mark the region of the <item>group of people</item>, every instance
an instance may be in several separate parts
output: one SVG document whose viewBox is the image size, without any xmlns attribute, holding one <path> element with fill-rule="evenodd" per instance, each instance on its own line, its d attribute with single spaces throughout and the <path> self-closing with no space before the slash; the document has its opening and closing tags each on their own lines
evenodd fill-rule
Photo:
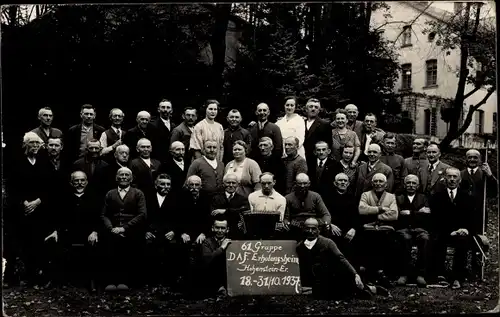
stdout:
<svg viewBox="0 0 500 317">
<path fill-rule="evenodd" d="M 41 108 L 38 114 L 40 126 L 23 135 L 23 152 L 6 168 L 8 209 L 4 214 L 6 238 L 4 255 L 11 264 L 19 257 L 26 267 L 22 280 L 34 284 L 57 284 L 82 279 L 93 292 L 101 285 L 105 291 L 125 290 L 140 284 L 165 284 L 189 293 L 222 294 L 226 292 L 225 251 L 233 239 L 297 239 L 302 287 L 312 287 L 313 293 L 323 296 L 334 293 L 332 288 L 374 293 L 378 287 L 389 287 L 388 271 L 396 274 L 397 284 L 403 285 L 413 280 L 421 287 L 430 279 L 460 288 L 466 276 L 467 252 L 474 247 L 473 237 L 482 233 L 484 180 L 497 187 L 497 181 L 477 150 L 469 150 L 466 155 L 467 168 L 461 171 L 440 161 L 440 146 L 419 137 L 413 141 L 413 156 L 404 158 L 396 153 L 396 136 L 378 129 L 375 114 L 366 114 L 363 121 L 357 120 L 358 108 L 352 104 L 336 111 L 332 124 L 320 118 L 321 105 L 318 99 L 309 99 L 305 106 L 306 118 L 296 113 L 297 98 L 287 97 L 284 105 L 285 115 L 275 123 L 269 122 L 270 109 L 266 103 L 258 104 L 255 112 L 257 120 L 244 129 L 241 114 L 236 108 L 228 112 L 226 129 L 217 121 L 219 102 L 209 99 L 204 106 L 204 118 L 198 122 L 198 109 L 187 107 L 182 112 L 183 122 L 178 125 L 171 121 L 173 104 L 164 98 L 158 105 L 158 118 L 152 122 L 150 113 L 141 110 L 136 117 L 137 125 L 127 131 L 122 125 L 125 113 L 116 107 L 109 112 L 111 126 L 107 129 L 95 124 L 96 109 L 88 104 L 81 106 L 81 122 L 64 132 L 52 126 L 54 115 L 50 108 Z M 452 273 L 448 276 L 444 268 L 447 246 L 455 247 Z M 412 266 L 412 245 L 419 247 L 416 265 Z"/>
</svg>

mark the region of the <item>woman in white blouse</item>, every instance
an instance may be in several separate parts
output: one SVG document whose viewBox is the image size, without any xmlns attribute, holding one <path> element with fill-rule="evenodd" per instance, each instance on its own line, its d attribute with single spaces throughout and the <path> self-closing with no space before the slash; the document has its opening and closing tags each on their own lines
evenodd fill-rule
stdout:
<svg viewBox="0 0 500 317">
<path fill-rule="evenodd" d="M 254 191 L 260 189 L 260 180 L 261 170 L 257 162 L 252 159 L 246 157 L 248 146 L 245 142 L 241 140 L 234 141 L 233 150 L 233 154 L 234 160 L 231 161 L 226 165 L 224 175 L 229 174 L 234 174 L 236 177 L 240 185 L 237 192 L 245 197 Z"/>
<path fill-rule="evenodd" d="M 217 159 L 222 161 L 223 155 L 223 150 L 224 130 L 221 124 L 215 121 L 219 108 L 219 102 L 215 100 L 207 100 L 205 104 L 206 110 L 206 114 L 205 118 L 196 124 L 191 135 L 190 144 L 190 150 L 194 151 L 195 158 L 198 158 L 202 156 L 201 150 L 202 151 L 205 141 L 209 140 L 217 142 L 218 148 Z"/>
<path fill-rule="evenodd" d="M 296 97 L 290 96 L 285 98 L 285 116 L 277 121 L 276 125 L 280 128 L 283 140 L 289 137 L 294 137 L 298 138 L 299 142 L 299 147 L 298 154 L 305 159 L 305 151 L 303 145 L 305 137 L 305 120 L 299 114 L 295 113 L 297 104 L 297 100 Z M 283 150 L 285 147 L 283 143 Z M 284 156 L 286 155 L 284 152 Z"/>
</svg>

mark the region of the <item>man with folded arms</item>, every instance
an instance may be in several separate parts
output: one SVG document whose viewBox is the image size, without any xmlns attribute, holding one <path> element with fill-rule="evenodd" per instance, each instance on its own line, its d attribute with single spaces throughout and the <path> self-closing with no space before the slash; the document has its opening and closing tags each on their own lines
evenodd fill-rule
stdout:
<svg viewBox="0 0 500 317">
<path fill-rule="evenodd" d="M 104 291 L 113 291 L 117 290 L 124 291 L 129 289 L 126 283 L 132 282 L 130 277 L 136 271 L 137 261 L 140 259 L 142 242 L 144 241 L 146 212 L 146 200 L 142 191 L 138 189 L 131 187 L 132 175 L 132 171 L 128 168 L 120 168 L 117 173 L 116 177 L 117 183 L 117 188 L 110 190 L 105 197 L 104 207 L 101 214 L 101 219 L 104 225 L 103 240 L 107 247 L 107 255 L 106 264 L 108 284 Z"/>
<path fill-rule="evenodd" d="M 417 276 L 416 282 L 418 286 L 425 287 L 426 285 L 425 275 L 426 275 L 429 238 L 430 211 L 427 198 L 424 194 L 416 192 L 419 185 L 419 180 L 417 176 L 411 174 L 405 177 L 404 182 L 405 192 L 396 197 L 398 208 L 400 210 L 396 231 L 397 238 L 400 245 L 400 251 L 399 256 L 400 262 L 399 267 L 401 271 L 401 275 L 397 282 L 398 285 L 405 285 L 407 282 L 412 260 L 411 255 L 412 245 L 414 241 L 418 247 L 417 264 L 416 262 Z"/>
<path fill-rule="evenodd" d="M 359 207 L 360 219 L 363 224 L 362 236 L 360 245 L 364 250 L 360 251 L 360 255 L 363 255 L 365 264 L 369 263 L 371 265 L 366 267 L 368 276 L 379 282 L 382 286 L 386 287 L 390 286 L 384 272 L 389 263 L 389 260 L 394 242 L 393 234 L 395 222 L 398 218 L 398 209 L 395 196 L 396 195 L 386 192 L 387 183 L 387 179 L 384 174 L 378 173 L 372 177 L 372 190 L 364 192 L 361 196 Z"/>
<path fill-rule="evenodd" d="M 290 228 L 290 236 L 292 239 L 301 240 L 302 228 L 305 220 L 311 217 L 318 219 L 323 235 L 328 237 L 333 235 L 340 236 L 340 229 L 335 225 L 331 223 L 331 216 L 321 197 L 318 193 L 309 190 L 310 184 L 309 177 L 304 172 L 297 175 L 295 183 L 294 191 L 286 196 L 286 210 L 283 221 L 285 228 Z"/>
</svg>

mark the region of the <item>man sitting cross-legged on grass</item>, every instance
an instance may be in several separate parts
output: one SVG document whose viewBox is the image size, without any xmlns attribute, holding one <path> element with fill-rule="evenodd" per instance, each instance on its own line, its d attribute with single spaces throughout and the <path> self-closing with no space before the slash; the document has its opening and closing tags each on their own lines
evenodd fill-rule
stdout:
<svg viewBox="0 0 500 317">
<path fill-rule="evenodd" d="M 377 288 L 365 286 L 362 281 L 360 276 L 344 256 L 339 250 L 333 241 L 320 235 L 319 222 L 314 218 L 309 218 L 305 220 L 303 227 L 303 234 L 304 238 L 297 246 L 297 253 L 300 263 L 300 275 L 304 294 L 308 288 L 312 288 L 312 295 L 318 299 L 329 299 L 348 298 L 354 296 L 366 299 L 377 293 Z"/>
<path fill-rule="evenodd" d="M 411 174 L 405 177 L 404 182 L 405 192 L 396 197 L 399 210 L 399 217 L 397 223 L 397 236 L 400 248 L 399 257 L 400 262 L 399 266 L 401 275 L 397 283 L 399 285 L 405 285 L 408 279 L 411 262 L 411 253 L 413 241 L 417 243 L 418 251 L 416 266 L 417 272 L 416 282 L 418 286 L 426 287 L 425 277 L 427 266 L 429 238 L 430 211 L 427 198 L 424 194 L 416 192 L 419 186 L 419 178 L 415 175 Z"/>
</svg>

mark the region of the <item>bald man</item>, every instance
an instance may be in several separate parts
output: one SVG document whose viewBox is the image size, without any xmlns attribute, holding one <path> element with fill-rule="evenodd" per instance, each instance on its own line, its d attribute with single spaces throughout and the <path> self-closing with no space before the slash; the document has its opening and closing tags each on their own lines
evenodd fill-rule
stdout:
<svg viewBox="0 0 500 317">
<path fill-rule="evenodd" d="M 171 190 L 172 193 L 176 193 L 181 191 L 186 179 L 188 168 L 189 170 L 190 162 L 185 159 L 185 150 L 186 152 L 185 146 L 182 142 L 178 141 L 174 141 L 170 146 L 170 154 L 165 161 L 162 162 L 162 172 L 168 173 L 171 178 L 172 185 Z"/>
<path fill-rule="evenodd" d="M 117 188 L 111 190 L 106 194 L 104 206 L 101 215 L 101 220 L 104 227 L 102 239 L 106 247 L 107 255 L 105 272 L 106 286 L 105 291 L 110 292 L 118 290 L 124 291 L 128 290 L 131 282 L 135 282 L 131 277 L 138 276 L 137 267 L 139 263 L 135 262 L 141 258 L 142 243 L 144 243 L 145 229 L 145 223 L 147 212 L 146 201 L 144 193 L 140 190 L 130 186 L 132 181 L 133 174 L 129 168 L 123 167 L 118 170 L 116 176 Z"/>
<path fill-rule="evenodd" d="M 394 183 L 394 178 L 392 170 L 389 166 L 385 164 L 380 161 L 381 154 L 381 147 L 377 144 L 372 144 L 368 146 L 367 154 L 368 152 L 368 162 L 364 162 L 359 166 L 358 171 L 356 190 L 356 194 L 358 197 L 364 192 L 371 190 L 373 182 L 372 181 L 373 176 L 378 173 L 385 175 L 386 179 L 386 186 L 385 190 L 388 192 L 392 192 Z"/>
<path fill-rule="evenodd" d="M 282 157 L 283 153 L 283 143 L 281 131 L 277 125 L 268 121 L 269 116 L 270 112 L 269 106 L 265 103 L 260 103 L 257 107 L 256 111 L 256 115 L 259 121 L 251 127 L 249 129 L 251 136 L 251 151 L 249 157 L 254 159 L 258 158 L 260 152 L 259 147 L 259 140 L 263 137 L 269 137 L 273 142 L 274 147 L 273 150 L 273 155 L 278 157 Z"/>
<path fill-rule="evenodd" d="M 360 253 L 362 256 L 360 260 L 367 271 L 368 276 L 376 282 L 385 287 L 389 287 L 390 285 L 384 271 L 386 271 L 391 265 L 390 261 L 394 261 L 391 251 L 394 249 L 394 227 L 398 218 L 398 209 L 395 195 L 386 191 L 387 185 L 387 179 L 385 175 L 381 173 L 376 173 L 372 178 L 372 189 L 362 193 L 359 205 L 360 220 L 363 225 L 363 229 L 360 236 L 362 249 Z"/>
<path fill-rule="evenodd" d="M 485 219 L 483 219 L 484 189 L 485 183 L 490 190 L 487 195 L 491 197 L 491 193 L 498 194 L 498 183 L 497 179 L 493 174 L 489 164 L 481 160 L 481 155 L 478 150 L 471 149 L 466 152 L 466 167 L 461 172 L 461 187 L 469 192 L 474 197 L 476 204 L 474 211 L 474 221 L 475 231 L 483 234 L 483 222 L 485 226 L 488 222 L 488 212 L 485 213 Z"/>
<path fill-rule="evenodd" d="M 399 257 L 400 261 L 399 266 L 399 277 L 397 284 L 402 286 L 406 284 L 410 275 L 417 276 L 416 281 L 417 285 L 424 288 L 427 284 L 425 279 L 428 265 L 428 256 L 429 236 L 431 221 L 431 212 L 427 198 L 424 194 L 416 192 L 419 186 L 419 178 L 415 175 L 411 174 L 405 177 L 403 184 L 404 188 L 404 192 L 396 197 L 399 213 L 396 229 L 397 237 L 399 244 Z M 410 272 L 412 258 L 411 253 L 413 243 L 417 245 L 418 250 L 416 266 L 416 272 Z"/>
<path fill-rule="evenodd" d="M 360 276 L 355 269 L 344 256 L 333 241 L 325 237 L 320 235 L 320 224 L 316 218 L 309 218 L 304 221 L 303 228 L 303 232 L 304 240 L 298 243 L 297 248 L 297 254 L 299 258 L 300 264 L 301 285 L 304 287 L 312 287 L 312 293 L 315 298 L 320 299 L 332 299 L 347 298 L 358 295 L 365 295 L 362 291 L 365 287 Z"/>
<path fill-rule="evenodd" d="M 294 191 L 291 193 L 285 196 L 286 202 L 286 208 L 284 220 L 285 226 L 290 226 L 290 234 L 292 239 L 300 240 L 301 236 L 301 229 L 306 219 L 312 217 L 317 218 L 323 231 L 323 235 L 329 236 L 334 235 L 340 236 L 340 230 L 336 225 L 331 223 L 331 216 L 321 197 L 318 193 L 309 190 L 310 184 L 310 180 L 307 174 L 303 173 L 299 173 L 295 179 Z"/>
<path fill-rule="evenodd" d="M 428 162 L 427 169 L 420 169 L 420 174 L 418 175 L 421 183 L 420 187 L 422 192 L 430 197 L 430 196 L 444 188 L 445 182 L 445 172 L 447 168 L 451 167 L 451 166 L 441 161 L 440 162 L 441 152 L 438 144 L 433 143 L 428 146 L 426 150 L 427 158 Z"/>
<path fill-rule="evenodd" d="M 95 124 L 96 110 L 91 104 L 86 104 L 81 107 L 80 116 L 81 120 L 80 124 L 72 126 L 64 135 L 63 143 L 65 144 L 64 159 L 68 162 L 73 162 L 85 155 L 87 142 L 92 139 L 99 139 L 105 130 L 102 126 Z"/>
<path fill-rule="evenodd" d="M 59 193 L 58 205 L 55 220 L 52 224 L 53 232 L 45 238 L 54 266 L 50 268 L 50 274 L 56 284 L 71 282 L 75 285 L 82 283 L 92 291 L 96 290 L 95 280 L 97 271 L 97 256 L 96 249 L 99 239 L 99 234 L 101 230 L 99 201 L 92 193 L 87 191 L 88 180 L 86 174 L 82 171 L 76 171 L 71 174 L 68 190 Z"/>
<path fill-rule="evenodd" d="M 154 182 L 161 169 L 161 163 L 158 159 L 151 158 L 151 154 L 153 150 L 153 148 L 150 140 L 142 138 L 137 143 L 136 150 L 139 154 L 139 158 L 133 159 L 130 163 L 130 168 L 133 174 L 133 185 L 140 190 L 147 196 L 154 192 L 155 190 Z"/>
<path fill-rule="evenodd" d="M 145 111 L 141 111 L 137 114 L 136 119 L 137 125 L 127 131 L 123 139 L 123 143 L 127 145 L 131 149 L 135 149 L 139 140 L 144 138 L 150 140 L 156 139 L 155 130 L 151 123 L 151 116 L 149 112 Z M 130 159 L 134 159 L 140 156 L 138 152 L 132 150 L 130 154 Z"/>
</svg>

